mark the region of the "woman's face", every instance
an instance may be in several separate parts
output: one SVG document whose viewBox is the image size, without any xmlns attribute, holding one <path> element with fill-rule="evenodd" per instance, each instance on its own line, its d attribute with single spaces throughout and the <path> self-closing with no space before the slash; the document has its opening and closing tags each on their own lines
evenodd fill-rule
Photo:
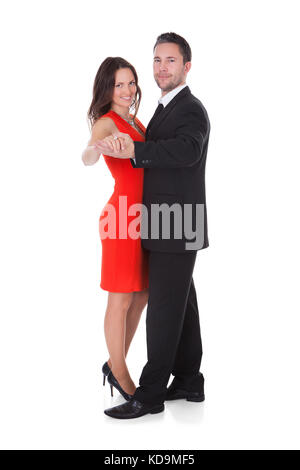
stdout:
<svg viewBox="0 0 300 470">
<path fill-rule="evenodd" d="M 113 107 L 117 109 L 121 108 L 125 112 L 125 107 L 127 112 L 129 107 L 131 106 L 136 94 L 137 89 L 135 80 L 132 71 L 128 68 L 123 68 L 116 71 L 115 77 L 115 84 L 112 99 L 112 103 Z"/>
</svg>

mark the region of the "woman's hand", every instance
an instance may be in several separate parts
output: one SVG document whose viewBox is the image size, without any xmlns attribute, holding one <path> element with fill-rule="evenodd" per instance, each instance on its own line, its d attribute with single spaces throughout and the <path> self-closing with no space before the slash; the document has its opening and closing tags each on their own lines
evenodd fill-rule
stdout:
<svg viewBox="0 0 300 470">
<path fill-rule="evenodd" d="M 118 133 L 109 136 L 101 140 L 97 140 L 94 144 L 94 148 L 95 148 L 105 155 L 112 156 L 116 158 L 134 158 L 134 143 L 131 137 L 127 134 L 122 133 L 118 132 Z"/>
<path fill-rule="evenodd" d="M 99 149 L 97 150 L 103 150 L 101 149 L 106 148 L 114 152 L 118 152 L 124 149 L 124 140 L 122 137 L 118 137 L 114 134 L 111 135 L 106 137 L 102 140 L 99 140 L 94 143 L 95 148 Z"/>
</svg>

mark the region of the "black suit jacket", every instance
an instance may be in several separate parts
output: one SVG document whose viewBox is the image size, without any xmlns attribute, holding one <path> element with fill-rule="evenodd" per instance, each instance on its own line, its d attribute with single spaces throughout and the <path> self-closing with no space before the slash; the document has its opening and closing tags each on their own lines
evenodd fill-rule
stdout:
<svg viewBox="0 0 300 470">
<path fill-rule="evenodd" d="M 189 87 L 184 87 L 156 117 L 149 122 L 146 133 L 146 142 L 134 142 L 136 163 L 131 159 L 132 166 L 138 168 L 144 168 L 144 178 L 143 203 L 146 208 L 143 213 L 142 226 L 142 246 L 149 251 L 176 252 L 186 252 L 190 250 L 199 250 L 209 246 L 207 230 L 207 218 L 205 184 L 205 169 L 210 127 L 209 119 L 206 110 L 200 101 L 192 95 Z M 180 210 L 182 216 L 174 215 L 172 210 L 166 210 L 160 221 L 157 234 L 157 207 L 172 208 Z M 170 220 L 170 233 L 164 232 L 163 223 L 167 224 Z M 156 206 L 155 212 L 151 212 L 151 207 L 162 204 L 166 206 Z"/>
</svg>

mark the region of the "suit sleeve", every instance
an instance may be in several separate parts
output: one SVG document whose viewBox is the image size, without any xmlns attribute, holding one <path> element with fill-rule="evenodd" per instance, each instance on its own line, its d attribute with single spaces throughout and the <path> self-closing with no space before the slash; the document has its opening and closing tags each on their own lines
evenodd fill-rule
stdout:
<svg viewBox="0 0 300 470">
<path fill-rule="evenodd" d="M 197 106 L 183 107 L 177 117 L 178 125 L 175 130 L 175 137 L 170 139 L 161 139 L 156 141 L 134 142 L 135 150 L 135 163 L 131 160 L 133 168 L 177 168 L 190 167 L 196 164 L 201 158 L 203 152 L 203 148 L 208 132 L 208 121 L 202 109 Z"/>
</svg>

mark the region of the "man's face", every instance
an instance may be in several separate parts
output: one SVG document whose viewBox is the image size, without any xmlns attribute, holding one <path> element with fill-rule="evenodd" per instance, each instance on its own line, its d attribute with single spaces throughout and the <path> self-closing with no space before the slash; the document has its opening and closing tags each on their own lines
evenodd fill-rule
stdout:
<svg viewBox="0 0 300 470">
<path fill-rule="evenodd" d="M 177 44 L 171 43 L 164 43 L 157 46 L 154 51 L 153 67 L 154 77 L 157 84 L 162 91 L 162 95 L 164 95 L 178 86 L 184 84 L 186 79 L 186 76 L 191 67 L 191 62 L 183 63 L 183 57 Z"/>
</svg>

